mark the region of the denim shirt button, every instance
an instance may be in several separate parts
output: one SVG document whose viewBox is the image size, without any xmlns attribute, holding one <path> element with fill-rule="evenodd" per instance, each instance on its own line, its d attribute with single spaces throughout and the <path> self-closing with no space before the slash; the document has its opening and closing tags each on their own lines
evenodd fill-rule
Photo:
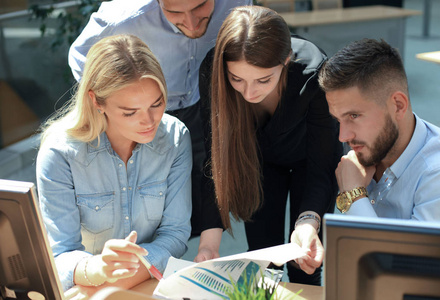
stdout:
<svg viewBox="0 0 440 300">
<path fill-rule="evenodd" d="M 99 206 L 96 206 L 95 209 L 97 212 L 99 210 Z"/>
<path fill-rule="evenodd" d="M 126 191 L 126 187 L 123 187 L 122 190 L 125 191 Z"/>
<path fill-rule="evenodd" d="M 129 217 L 127 216 L 124 218 L 127 220 L 129 220 Z"/>
<path fill-rule="evenodd" d="M 132 187 L 127 188 L 131 191 L 132 189 Z"/>
<path fill-rule="evenodd" d="M 134 161 L 132 160 L 128 161 L 131 163 L 129 164 L 133 164 Z"/>
<path fill-rule="evenodd" d="M 373 206 L 375 204 L 375 200 L 373 199 L 370 200 L 370 201 Z"/>
<path fill-rule="evenodd" d="M 119 165 L 119 167 L 122 167 L 123 166 L 120 162 Z"/>
<path fill-rule="evenodd" d="M 162 196 L 163 194 L 163 192 L 159 192 L 159 195 Z"/>
</svg>

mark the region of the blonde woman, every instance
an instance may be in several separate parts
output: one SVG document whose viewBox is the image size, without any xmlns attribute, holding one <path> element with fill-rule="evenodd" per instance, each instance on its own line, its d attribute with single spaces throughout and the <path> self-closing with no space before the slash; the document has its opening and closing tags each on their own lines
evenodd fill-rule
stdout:
<svg viewBox="0 0 440 300">
<path fill-rule="evenodd" d="M 307 250 L 308 255 L 293 265 L 288 265 L 290 281 L 320 285 L 320 268 L 324 253 L 320 237 L 321 220 L 324 213 L 333 211 L 337 189 L 335 171 L 342 149 L 338 139 L 337 123 L 330 116 L 324 93 L 319 87 L 317 79 L 319 70 L 326 59 L 325 54 L 311 42 L 291 35 L 283 18 L 268 8 L 254 6 L 234 8 L 221 27 L 214 50 L 209 53 L 202 64 L 200 72 L 200 88 L 202 111 L 207 139 L 206 147 L 211 156 L 205 180 L 208 181 L 212 171 L 213 184 L 205 183 L 205 198 L 217 203 L 220 211 L 213 205 L 207 207 L 206 218 L 216 222 L 218 228 L 202 233 L 197 260 L 209 259 L 218 255 L 220 227 L 230 229 L 230 213 L 237 219 L 244 219 L 249 251 L 285 243 L 285 223 L 286 203 L 290 192 L 290 240 Z"/>
<path fill-rule="evenodd" d="M 165 80 L 158 62 L 147 46 L 137 37 L 129 35 L 120 35 L 105 38 L 96 43 L 88 53 L 83 77 L 69 105 L 45 125 L 37 161 L 37 177 L 41 209 L 63 286 L 65 291 L 75 285 L 90 294 L 103 287 L 113 285 L 128 288 L 151 277 L 136 255 L 146 256 L 154 266 L 163 271 L 170 256 L 179 257 L 185 253 L 190 232 L 191 200 L 190 176 L 192 163 L 191 144 L 188 130 L 179 120 L 164 113 L 167 97 Z"/>
</svg>

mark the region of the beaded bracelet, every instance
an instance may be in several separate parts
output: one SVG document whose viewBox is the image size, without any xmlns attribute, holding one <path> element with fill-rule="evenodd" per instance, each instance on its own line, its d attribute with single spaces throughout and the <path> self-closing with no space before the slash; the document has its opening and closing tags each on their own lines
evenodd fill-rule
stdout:
<svg viewBox="0 0 440 300">
<path fill-rule="evenodd" d="M 317 233 L 319 233 L 321 228 L 321 221 L 319 217 L 313 214 L 305 214 L 298 218 L 295 223 L 295 229 L 297 225 L 303 221 L 308 219 L 312 219 L 316 221 L 317 221 L 318 225 Z"/>
<path fill-rule="evenodd" d="M 87 275 L 87 269 L 88 261 L 90 257 L 86 258 L 84 266 L 84 276 L 86 280 L 89 285 L 97 287 L 103 284 L 104 282 L 99 284 L 95 284 L 90 281 Z"/>
</svg>

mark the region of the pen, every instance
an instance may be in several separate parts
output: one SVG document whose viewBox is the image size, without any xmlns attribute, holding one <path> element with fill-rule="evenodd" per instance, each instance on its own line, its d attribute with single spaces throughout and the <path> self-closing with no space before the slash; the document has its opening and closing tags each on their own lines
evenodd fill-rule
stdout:
<svg viewBox="0 0 440 300">
<path fill-rule="evenodd" d="M 144 256 L 137 254 L 137 256 L 139 259 L 153 276 L 159 281 L 163 279 L 163 276 L 156 267 L 151 264 L 150 263 Z"/>
</svg>

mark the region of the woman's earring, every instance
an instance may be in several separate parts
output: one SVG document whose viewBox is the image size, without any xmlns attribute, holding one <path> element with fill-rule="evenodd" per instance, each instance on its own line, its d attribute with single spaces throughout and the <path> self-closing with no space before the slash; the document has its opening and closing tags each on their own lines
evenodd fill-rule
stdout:
<svg viewBox="0 0 440 300">
<path fill-rule="evenodd" d="M 100 109 L 97 109 L 98 113 L 101 114 L 102 113 Z"/>
</svg>

